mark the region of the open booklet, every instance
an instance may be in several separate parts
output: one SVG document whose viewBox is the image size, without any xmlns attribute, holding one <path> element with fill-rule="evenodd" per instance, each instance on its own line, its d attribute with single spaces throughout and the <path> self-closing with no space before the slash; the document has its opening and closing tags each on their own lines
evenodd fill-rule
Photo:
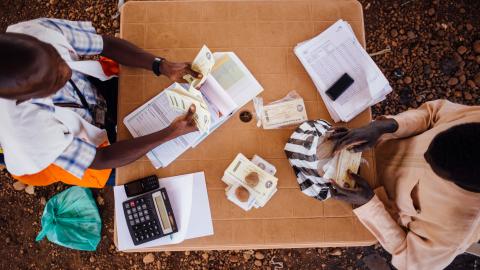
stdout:
<svg viewBox="0 0 480 270">
<path fill-rule="evenodd" d="M 211 53 L 205 45 L 192 63 L 194 70 L 203 53 L 210 53 L 213 57 L 213 66 L 206 71 L 198 70 L 203 76 L 201 84 L 194 81 L 189 84 L 182 85 L 175 83 L 163 91 L 146 103 L 125 117 L 124 124 L 134 137 L 147 135 L 165 128 L 177 117 L 186 113 L 177 109 L 172 109 L 172 104 L 168 94 L 172 89 L 180 86 L 187 92 L 191 85 L 199 87 L 199 91 L 207 107 L 210 117 L 207 129 L 191 133 L 177 138 L 163 144 L 150 151 L 147 156 L 156 169 L 167 166 L 188 149 L 197 145 L 207 137 L 209 133 L 213 131 L 230 118 L 231 115 L 263 91 L 262 87 L 234 52 L 225 52 Z"/>
</svg>

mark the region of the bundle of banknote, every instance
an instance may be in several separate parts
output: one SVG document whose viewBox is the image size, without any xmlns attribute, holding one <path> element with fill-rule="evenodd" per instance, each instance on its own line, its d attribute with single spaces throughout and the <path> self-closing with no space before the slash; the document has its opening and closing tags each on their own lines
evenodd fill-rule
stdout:
<svg viewBox="0 0 480 270">
<path fill-rule="evenodd" d="M 194 87 L 196 87 L 202 84 L 210 73 L 215 63 L 215 60 L 212 53 L 206 45 L 203 46 L 192 62 L 192 68 L 193 70 L 202 74 L 202 79 L 194 78 L 191 74 L 186 74 L 183 78 Z"/>
<path fill-rule="evenodd" d="M 262 207 L 269 201 L 276 192 L 278 179 L 274 176 L 276 169 L 273 165 L 256 155 L 249 161 L 241 152 L 230 165 L 225 172 L 222 180 L 227 184 L 226 193 L 228 199 L 246 211 L 250 210 L 253 207 L 257 208 Z"/>
<path fill-rule="evenodd" d="M 301 123 L 308 120 L 305 106 L 303 98 L 296 98 L 291 100 L 279 102 L 263 106 L 262 123 L 264 129 L 273 129 Z"/>
<path fill-rule="evenodd" d="M 346 188 L 355 188 L 355 181 L 349 176 L 348 171 L 350 171 L 357 174 L 361 163 L 361 159 L 362 153 L 358 152 L 356 153 L 347 149 L 343 149 L 332 158 L 323 168 L 324 174 L 323 178 L 329 179 L 333 179 L 339 186 Z"/>
<path fill-rule="evenodd" d="M 195 113 L 193 117 L 196 124 L 198 128 L 201 132 L 208 132 L 210 127 L 211 121 L 211 115 L 208 109 L 208 107 L 200 91 L 196 89 L 191 85 L 187 89 L 178 83 L 174 83 L 166 89 L 164 91 L 167 96 L 170 107 L 175 110 L 183 113 L 187 112 L 192 104 L 195 105 Z"/>
</svg>

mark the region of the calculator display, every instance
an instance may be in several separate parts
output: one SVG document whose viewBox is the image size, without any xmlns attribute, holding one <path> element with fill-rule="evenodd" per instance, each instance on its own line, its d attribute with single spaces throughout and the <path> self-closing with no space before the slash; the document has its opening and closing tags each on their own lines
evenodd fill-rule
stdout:
<svg viewBox="0 0 480 270">
<path fill-rule="evenodd" d="M 171 224 L 169 219 L 167 211 L 164 200 L 162 195 L 154 197 L 155 201 L 156 208 L 157 208 L 161 223 L 162 228 L 164 232 L 168 232 L 172 230 Z"/>
</svg>

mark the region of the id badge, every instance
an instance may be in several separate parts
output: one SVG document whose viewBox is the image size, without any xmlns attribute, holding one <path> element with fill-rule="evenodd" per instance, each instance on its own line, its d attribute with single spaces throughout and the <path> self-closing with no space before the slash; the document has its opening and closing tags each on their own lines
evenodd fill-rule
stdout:
<svg viewBox="0 0 480 270">
<path fill-rule="evenodd" d="M 93 114 L 94 112 L 93 118 L 95 122 L 96 125 L 100 127 L 104 127 L 106 122 L 106 110 L 98 106 L 94 106 L 93 109 Z"/>
</svg>

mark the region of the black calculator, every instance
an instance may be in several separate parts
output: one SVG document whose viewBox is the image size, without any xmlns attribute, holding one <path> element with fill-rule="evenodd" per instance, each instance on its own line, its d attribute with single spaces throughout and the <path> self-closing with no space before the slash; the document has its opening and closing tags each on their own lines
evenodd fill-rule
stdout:
<svg viewBox="0 0 480 270">
<path fill-rule="evenodd" d="M 165 188 L 162 188 L 157 191 L 139 196 L 124 202 L 123 205 L 125 215 L 128 228 L 133 241 L 134 245 L 138 245 L 178 232 L 178 230 L 172 208 Z"/>
</svg>

